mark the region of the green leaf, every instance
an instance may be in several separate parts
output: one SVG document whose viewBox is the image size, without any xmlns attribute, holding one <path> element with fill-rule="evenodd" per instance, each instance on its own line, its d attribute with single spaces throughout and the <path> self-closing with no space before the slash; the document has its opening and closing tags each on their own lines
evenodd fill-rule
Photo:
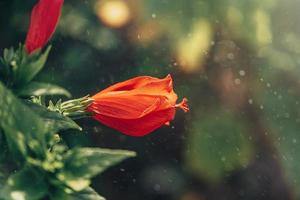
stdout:
<svg viewBox="0 0 300 200">
<path fill-rule="evenodd" d="M 3 188 L 2 188 L 0 196 L 4 198 L 6 200 L 38 200 L 45 196 L 47 193 L 47 185 L 44 180 L 44 175 L 38 172 L 37 170 L 29 168 L 26 167 L 15 174 L 9 177 L 9 178 Z"/>
<path fill-rule="evenodd" d="M 186 146 L 185 155 L 187 169 L 194 174 L 213 182 L 219 182 L 226 174 L 242 167 L 246 167 L 253 157 L 254 151 L 253 145 L 246 135 L 247 131 L 243 126 L 242 122 L 237 120 L 232 114 L 220 111 L 214 113 L 203 118 L 196 118 L 188 138 Z"/>
<path fill-rule="evenodd" d="M 52 133 L 56 133 L 62 130 L 73 129 L 82 130 L 82 128 L 78 125 L 71 119 L 57 112 L 54 112 L 49 110 L 43 106 L 41 106 L 37 104 L 29 102 L 26 102 L 26 106 L 27 105 L 36 113 L 42 118 L 46 125 L 48 130 Z"/>
<path fill-rule="evenodd" d="M 0 78 L 4 81 L 7 86 L 14 88 L 21 88 L 32 80 L 41 70 L 44 66 L 47 60 L 51 47 L 50 45 L 42 54 L 40 50 L 38 50 L 33 53 L 29 55 L 28 54 L 24 46 L 20 44 L 18 48 L 15 50 L 12 48 L 4 50 L 3 58 L 1 60 L 3 67 L 0 68 Z"/>
<path fill-rule="evenodd" d="M 30 151 L 33 156 L 42 157 L 45 155 L 46 150 L 46 143 L 45 138 L 47 130 L 44 122 L 32 111 L 19 100 L 7 89 L 0 83 L 0 125 L 5 135 L 10 151 L 15 156 L 19 158 L 26 158 L 26 156 Z"/>
<path fill-rule="evenodd" d="M 49 195 L 49 199 L 52 200 L 73 200 L 70 195 L 66 193 L 64 189 L 59 187 L 60 186 L 56 186 L 50 190 L 48 194 Z"/>
<path fill-rule="evenodd" d="M 87 188 L 79 192 L 77 192 L 71 195 L 72 198 L 70 199 L 75 200 L 105 200 L 105 198 L 99 195 L 93 188 L 89 187 L 87 187 Z"/>
<path fill-rule="evenodd" d="M 99 195 L 93 188 L 89 187 L 88 187 L 83 190 L 79 192 L 74 192 L 70 194 L 66 193 L 63 189 L 56 189 L 55 191 L 51 191 L 51 192 L 49 195 L 51 200 L 105 200 L 105 198 Z"/>
<path fill-rule="evenodd" d="M 97 148 L 78 148 L 69 151 L 65 156 L 64 159 L 65 166 L 62 172 L 58 173 L 58 179 L 64 182 L 75 191 L 80 191 L 88 187 L 90 183 L 90 179 L 96 175 L 103 172 L 107 168 L 118 163 L 127 158 L 135 156 L 135 152 L 130 151 L 118 150 L 105 149 Z"/>
<path fill-rule="evenodd" d="M 55 95 L 62 95 L 67 97 L 71 97 L 71 94 L 65 89 L 59 86 L 47 83 L 33 82 L 31 82 L 31 83 L 20 89 L 16 91 L 19 96 L 29 97 L 32 96 L 38 96 Z"/>
</svg>

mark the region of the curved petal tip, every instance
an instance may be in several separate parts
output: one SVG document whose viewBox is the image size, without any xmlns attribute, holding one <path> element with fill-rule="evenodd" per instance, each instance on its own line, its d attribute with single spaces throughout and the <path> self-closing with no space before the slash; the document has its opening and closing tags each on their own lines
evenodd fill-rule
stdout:
<svg viewBox="0 0 300 200">
<path fill-rule="evenodd" d="M 183 98 L 183 100 L 179 103 L 174 106 L 180 108 L 185 112 L 188 112 L 190 110 L 187 103 L 188 102 L 187 98 Z"/>
</svg>

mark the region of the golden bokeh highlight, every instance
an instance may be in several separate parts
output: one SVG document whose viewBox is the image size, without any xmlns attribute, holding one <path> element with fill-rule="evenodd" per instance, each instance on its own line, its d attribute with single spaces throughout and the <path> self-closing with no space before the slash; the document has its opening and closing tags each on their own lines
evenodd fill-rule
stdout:
<svg viewBox="0 0 300 200">
<path fill-rule="evenodd" d="M 193 28 L 190 34 L 180 40 L 177 46 L 177 55 L 176 57 L 179 64 L 181 70 L 187 73 L 191 73 L 196 71 L 201 70 L 202 67 L 206 59 L 207 54 L 210 49 L 212 40 L 212 30 L 211 26 L 209 22 L 205 20 L 200 20 L 194 24 Z"/>
<path fill-rule="evenodd" d="M 257 9 L 255 13 L 254 14 L 253 19 L 255 23 L 256 27 L 256 37 L 259 45 L 264 46 L 272 43 L 272 35 L 270 17 L 265 11 L 261 9 Z"/>
<path fill-rule="evenodd" d="M 226 17 L 229 24 L 233 27 L 235 26 L 240 27 L 242 25 L 244 18 L 244 16 L 242 12 L 238 8 L 233 6 L 229 6 L 227 10 Z"/>
<path fill-rule="evenodd" d="M 243 30 L 244 23 L 245 21 L 245 17 L 239 8 L 238 8 L 234 6 L 230 6 L 227 8 L 226 17 L 227 18 L 225 18 L 228 29 L 229 31 L 230 29 L 231 34 L 238 38 L 242 38 L 245 37 L 242 31 L 240 30 Z"/>
<path fill-rule="evenodd" d="M 96 4 L 95 6 L 95 10 L 98 17 L 104 24 L 110 27 L 115 28 L 120 28 L 128 24 L 131 18 L 131 14 L 129 6 L 127 3 L 121 0 L 111 0 L 103 1 L 99 0 Z"/>
</svg>

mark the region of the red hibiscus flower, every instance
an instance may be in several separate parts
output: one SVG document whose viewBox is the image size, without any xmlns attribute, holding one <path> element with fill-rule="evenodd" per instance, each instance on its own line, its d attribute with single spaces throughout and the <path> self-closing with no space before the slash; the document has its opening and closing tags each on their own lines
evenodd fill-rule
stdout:
<svg viewBox="0 0 300 200">
<path fill-rule="evenodd" d="M 149 133 L 165 124 L 168 125 L 170 121 L 174 119 L 176 108 L 178 107 L 182 109 L 186 112 L 189 110 L 186 97 L 183 99 L 181 103 L 176 104 L 177 96 L 173 90 L 172 79 L 170 75 L 162 79 L 146 76 L 141 76 L 113 85 L 91 97 L 94 100 L 86 110 L 93 113 L 93 118 L 108 126 L 117 130 L 127 135 L 134 136 L 143 136 Z"/>
<path fill-rule="evenodd" d="M 26 39 L 25 46 L 28 54 L 30 54 L 36 50 L 41 48 L 44 47 L 49 40 L 53 34 L 58 23 L 61 12 L 62 7 L 64 0 L 39 0 L 39 1 L 34 7 L 31 14 L 30 24 Z"/>
</svg>

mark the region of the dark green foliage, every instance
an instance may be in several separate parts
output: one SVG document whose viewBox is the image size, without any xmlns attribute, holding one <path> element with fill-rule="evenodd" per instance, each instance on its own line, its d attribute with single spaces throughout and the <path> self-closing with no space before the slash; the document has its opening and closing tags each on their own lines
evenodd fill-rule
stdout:
<svg viewBox="0 0 300 200">
<path fill-rule="evenodd" d="M 66 117 L 63 115 L 53 111 L 48 110 L 48 109 L 41 105 L 27 101 L 26 104 L 27 105 L 37 114 L 41 117 L 42 117 L 45 123 L 45 127 L 46 125 L 50 131 L 50 132 L 55 133 L 61 130 L 74 129 L 81 130 L 81 127 L 74 122 L 74 121 L 67 117 Z"/>
<path fill-rule="evenodd" d="M 0 61 L 0 77 L 4 84 L 8 87 L 13 89 L 18 96 L 27 97 L 33 96 L 54 95 L 63 95 L 70 98 L 71 94 L 66 90 L 56 85 L 50 84 L 49 83 L 31 82 L 35 77 L 43 68 L 47 60 L 51 47 L 50 45 L 44 52 L 38 50 L 29 55 L 27 53 L 24 46 L 20 45 L 19 44 L 19 48 L 15 50 L 12 48 L 4 49 L 3 56 Z"/>
<path fill-rule="evenodd" d="M 0 96 L 3 96 L 0 100 L 0 105 L 1 109 L 0 116 L 0 125 L 3 130 L 5 135 L 12 154 L 18 158 L 22 159 L 24 161 L 28 155 L 38 158 L 42 159 L 45 155 L 46 150 L 46 143 L 45 136 L 48 131 L 45 127 L 45 122 L 37 115 L 26 106 L 17 99 L 13 94 L 0 83 Z"/>
<path fill-rule="evenodd" d="M 4 135 L 1 129 L 0 130 L 0 166 L 1 168 L 1 164 L 6 158 L 8 149 L 6 140 L 5 139 Z"/>
<path fill-rule="evenodd" d="M 90 179 L 97 174 L 103 172 L 106 168 L 119 162 L 126 158 L 135 156 L 134 152 L 128 152 L 120 150 L 98 149 L 92 148 L 80 148 L 69 151 L 64 157 L 63 160 L 65 166 L 63 170 L 58 174 L 58 178 L 71 188 L 76 191 L 80 191 L 85 188 L 90 184 Z"/>
<path fill-rule="evenodd" d="M 34 52 L 33 54 L 29 55 L 27 53 L 24 46 L 20 45 L 19 44 L 19 48 L 16 50 L 12 49 L 14 48 L 6 49 L 4 50 L 2 62 L 5 66 L 6 70 L 6 74 L 4 74 L 8 79 L 8 85 L 11 85 L 16 88 L 20 87 L 26 84 L 32 80 L 43 67 L 46 61 L 51 48 L 50 45 L 44 53 L 41 53 L 40 50 Z"/>
<path fill-rule="evenodd" d="M 43 199 L 47 197 L 54 200 L 64 199 L 103 200 L 104 198 L 100 196 L 89 186 L 93 177 L 102 172 L 107 168 L 129 157 L 133 157 L 136 153 L 127 151 L 95 148 L 82 148 L 70 149 L 64 144 L 59 135 L 59 131 L 64 131 L 70 129 L 81 130 L 81 127 L 74 122 L 69 116 L 88 116 L 83 109 L 90 104 L 91 100 L 87 97 L 64 102 L 58 101 L 55 104 L 50 100 L 48 107 L 44 104 L 45 95 L 62 95 L 70 97 L 70 93 L 61 87 L 47 83 L 31 82 L 38 72 L 43 68 L 50 50 L 50 46 L 44 53 L 37 51 L 29 56 L 21 45 L 15 52 L 12 48 L 4 50 L 4 56 L 1 60 L 0 83 L 0 184 L 0 199 L 11 200 L 34 200 Z M 32 97 L 29 99 L 21 99 L 16 96 L 25 98 Z"/>
<path fill-rule="evenodd" d="M 44 174 L 40 171 L 30 167 L 24 167 L 24 168 L 16 173 L 9 177 L 6 184 L 1 190 L 0 196 L 5 199 L 11 200 L 20 199 L 25 199 L 36 200 L 40 199 L 46 195 L 47 193 L 47 185 L 45 181 L 44 182 L 45 176 L 45 174 Z"/>
<path fill-rule="evenodd" d="M 0 126 L 3 131 L 0 135 L 1 149 L 1 164 L 6 162 L 6 154 L 15 156 L 13 160 L 17 165 L 18 170 L 17 173 L 10 175 L 6 181 L 2 175 L 0 181 L 6 183 L 1 190 L 0 196 L 5 199 L 17 199 L 22 198 L 28 200 L 32 200 L 39 199 L 48 195 L 50 191 L 49 188 L 56 188 L 57 195 L 50 198 L 57 199 L 61 196 L 74 194 L 77 199 L 84 195 L 84 199 L 102 199 L 92 189 L 88 188 L 91 182 L 90 179 L 96 175 L 102 172 L 108 167 L 136 154 L 132 152 L 117 150 L 113 150 L 94 148 L 80 148 L 72 150 L 68 150 L 67 146 L 60 143 L 60 138 L 56 133 L 62 130 L 71 129 L 81 129 L 73 120 L 59 113 L 48 110 L 41 105 L 28 102 L 25 105 L 0 83 L 0 95 L 4 98 L 1 98 L 0 103 L 1 110 L 0 115 Z M 5 150 L 7 141 L 9 151 Z M 79 194 L 73 193 L 80 192 Z"/>
</svg>

